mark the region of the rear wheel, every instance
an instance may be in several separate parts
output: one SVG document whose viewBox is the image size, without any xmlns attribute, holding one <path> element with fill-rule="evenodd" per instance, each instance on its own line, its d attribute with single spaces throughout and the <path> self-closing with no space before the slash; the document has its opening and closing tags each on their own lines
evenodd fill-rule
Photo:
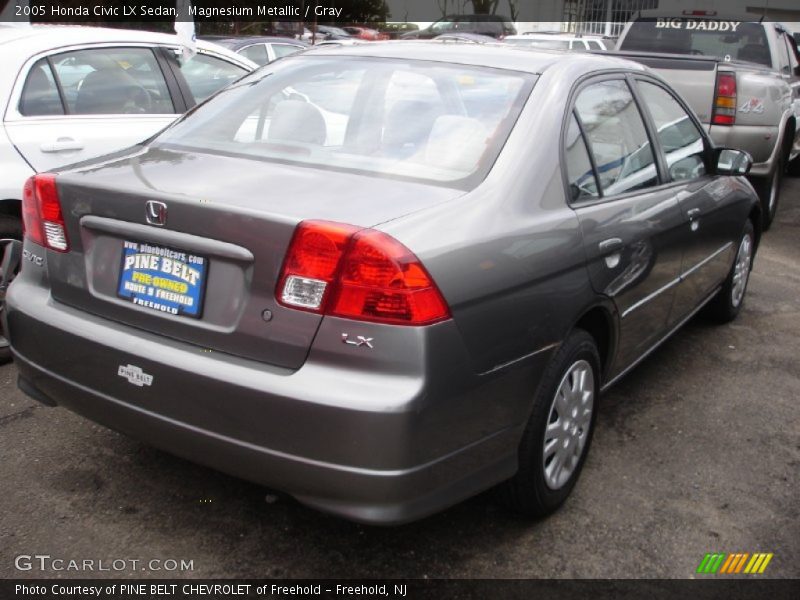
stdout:
<svg viewBox="0 0 800 600">
<path fill-rule="evenodd" d="M 720 323 L 726 323 L 736 319 L 742 307 L 752 266 L 755 249 L 755 241 L 754 228 L 752 222 L 748 220 L 739 242 L 736 258 L 727 278 L 717 296 L 709 303 L 705 312 L 707 316 Z"/>
<path fill-rule="evenodd" d="M 0 215 L 0 266 L 2 263 L 2 259 L 6 244 L 2 243 L 2 240 L 11 239 L 21 240 L 22 230 L 22 225 L 20 220 L 14 216 L 6 215 Z M 5 289 L 0 289 L 0 365 L 10 361 L 12 357 L 9 344 L 5 336 L 2 325 L 2 318 L 5 307 Z M 0 280 L 2 280 L 4 274 L 0 272 Z"/>
<path fill-rule="evenodd" d="M 502 485 L 499 491 L 501 501 L 512 510 L 531 516 L 542 516 L 554 511 L 565 501 L 577 481 L 588 452 L 596 419 L 596 410 L 600 386 L 600 362 L 595 340 L 584 330 L 575 330 L 562 345 L 546 370 L 535 399 L 533 409 L 519 448 L 519 468 L 516 475 Z"/>
</svg>

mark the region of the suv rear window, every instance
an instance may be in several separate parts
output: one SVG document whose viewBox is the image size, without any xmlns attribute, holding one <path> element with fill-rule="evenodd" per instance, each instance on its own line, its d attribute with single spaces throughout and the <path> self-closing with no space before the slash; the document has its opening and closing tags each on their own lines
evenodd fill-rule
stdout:
<svg viewBox="0 0 800 600">
<path fill-rule="evenodd" d="M 708 56 L 715 57 L 726 61 L 737 60 L 771 66 L 771 57 L 764 26 L 759 23 L 705 19 L 659 18 L 634 21 L 618 50 Z"/>
<path fill-rule="evenodd" d="M 536 79 L 531 74 L 422 61 L 306 56 L 281 60 L 269 73 L 257 72 L 225 90 L 155 140 L 159 144 L 262 160 L 420 180 L 467 189 L 485 177 L 500 151 Z"/>
</svg>

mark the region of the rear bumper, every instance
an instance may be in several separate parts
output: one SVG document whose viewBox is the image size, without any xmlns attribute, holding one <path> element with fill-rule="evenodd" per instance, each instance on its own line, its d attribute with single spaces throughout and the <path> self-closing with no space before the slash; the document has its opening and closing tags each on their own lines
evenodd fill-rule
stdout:
<svg viewBox="0 0 800 600">
<path fill-rule="evenodd" d="M 204 352 L 198 347 L 157 336 L 92 316 L 52 301 L 46 288 L 17 279 L 8 296 L 7 322 L 23 390 L 42 402 L 49 400 L 104 425 L 185 458 L 288 493 L 307 505 L 364 523 L 393 524 L 413 520 L 440 510 L 512 476 L 516 469 L 516 448 L 523 426 L 508 387 L 521 372 L 530 377 L 530 368 L 477 384 L 463 373 L 459 358 L 447 365 L 425 349 L 431 344 L 441 344 L 458 330 L 450 323 L 423 329 L 425 335 L 440 339 L 422 341 L 419 372 L 376 373 L 344 369 L 313 349 L 303 368 L 292 372 L 233 357 Z M 119 366 L 134 365 L 153 378 L 150 385 L 136 386 L 118 374 Z M 444 385 L 429 374 L 431 369 L 445 370 L 450 385 Z"/>
</svg>

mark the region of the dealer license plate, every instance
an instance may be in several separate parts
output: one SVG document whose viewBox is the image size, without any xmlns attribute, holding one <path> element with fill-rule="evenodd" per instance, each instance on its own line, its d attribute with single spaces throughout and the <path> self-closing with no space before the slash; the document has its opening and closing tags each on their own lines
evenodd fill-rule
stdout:
<svg viewBox="0 0 800 600">
<path fill-rule="evenodd" d="M 162 313 L 198 318 L 202 315 L 202 311 L 208 262 L 206 258 L 178 250 L 157 245 L 126 240 L 123 244 L 122 262 L 118 288 L 118 296 L 140 306 Z"/>
</svg>

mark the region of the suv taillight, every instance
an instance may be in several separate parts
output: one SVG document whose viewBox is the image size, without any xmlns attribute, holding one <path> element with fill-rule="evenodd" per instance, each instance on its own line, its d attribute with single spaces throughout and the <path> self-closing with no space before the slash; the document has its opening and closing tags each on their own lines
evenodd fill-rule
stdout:
<svg viewBox="0 0 800 600">
<path fill-rule="evenodd" d="M 437 287 L 417 257 L 400 242 L 381 232 L 369 229 L 360 230 L 350 225 L 321 221 L 304 221 L 297 227 L 285 259 L 276 294 L 279 303 L 287 307 L 351 319 L 399 325 L 427 325 L 450 318 L 449 308 Z"/>
<path fill-rule="evenodd" d="M 718 73 L 717 76 L 715 96 L 711 123 L 717 125 L 731 125 L 735 124 L 735 120 L 737 97 L 737 91 L 736 78 L 735 74 L 729 73 Z"/>
<path fill-rule="evenodd" d="M 59 252 L 69 252 L 69 245 L 54 174 L 45 173 L 32 176 L 26 182 L 23 189 L 22 210 L 24 237 L 40 245 Z"/>
</svg>

